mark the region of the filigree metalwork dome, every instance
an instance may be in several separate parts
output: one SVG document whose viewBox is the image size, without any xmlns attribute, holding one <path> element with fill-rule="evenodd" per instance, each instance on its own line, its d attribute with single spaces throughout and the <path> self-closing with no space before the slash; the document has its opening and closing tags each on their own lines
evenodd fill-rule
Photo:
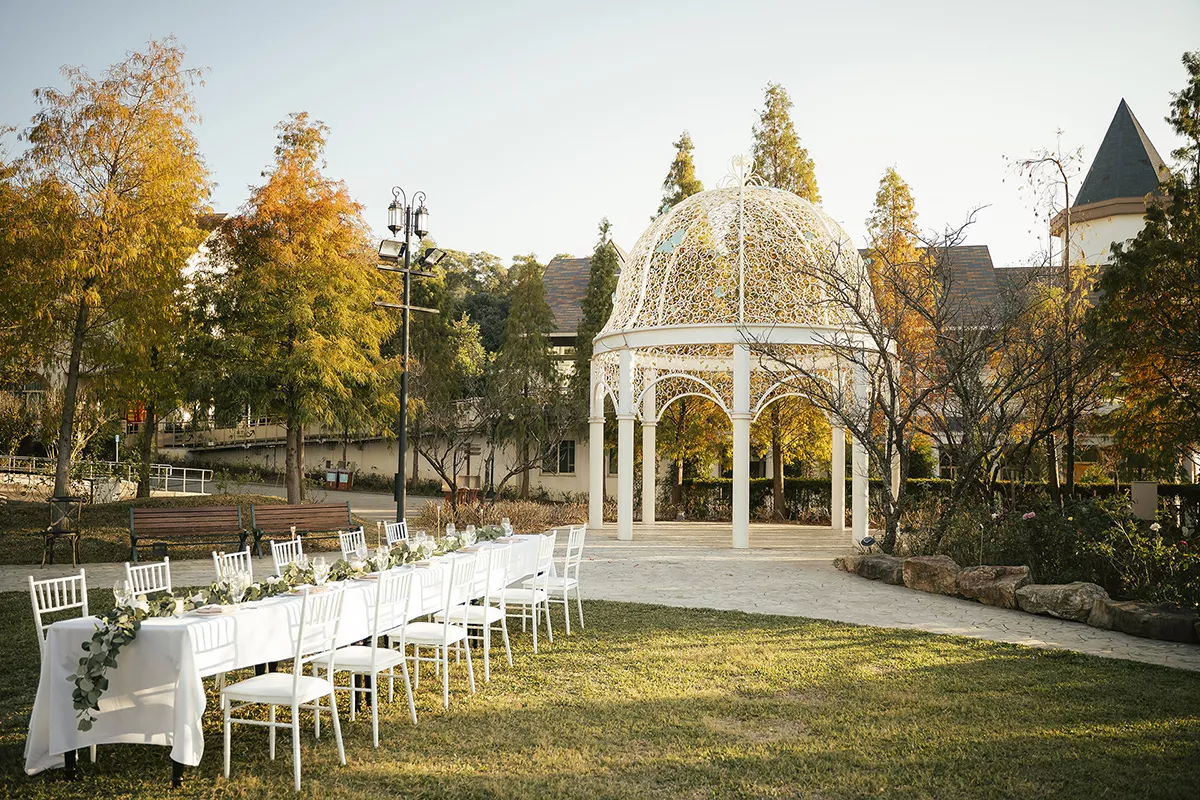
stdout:
<svg viewBox="0 0 1200 800">
<path fill-rule="evenodd" d="M 789 192 L 756 185 L 734 177 L 734 185 L 695 194 L 656 219 L 639 239 L 627 259 L 614 298 L 613 310 L 604 332 L 677 325 L 718 324 L 738 325 L 753 324 L 841 327 L 854 324 L 844 304 L 829 297 L 827 276 L 832 269 L 865 282 L 867 273 L 856 249 L 842 227 L 819 207 Z"/>
</svg>

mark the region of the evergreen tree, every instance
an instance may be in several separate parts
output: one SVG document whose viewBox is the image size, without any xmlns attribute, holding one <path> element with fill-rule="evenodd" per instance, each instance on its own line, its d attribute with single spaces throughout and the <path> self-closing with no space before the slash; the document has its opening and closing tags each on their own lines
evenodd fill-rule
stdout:
<svg viewBox="0 0 1200 800">
<path fill-rule="evenodd" d="M 510 309 L 502 343 L 494 363 L 492 410 L 497 420 L 497 438 L 515 445 L 516 461 L 513 472 L 520 475 L 520 496 L 526 500 L 529 495 L 529 471 L 548 447 L 549 424 L 553 410 L 561 404 L 562 395 L 557 378 L 557 371 L 549 349 L 549 336 L 554 326 L 554 317 L 545 299 L 543 275 L 544 269 L 533 254 L 515 257 L 510 273 L 513 284 Z"/>
<path fill-rule="evenodd" d="M 918 263 L 920 256 L 916 231 L 917 214 L 913 197 L 909 186 L 893 167 L 888 167 L 880 180 L 872 212 L 866 221 L 869 243 L 867 265 L 877 310 L 884 318 L 885 325 L 897 335 L 917 336 L 918 318 L 912 313 L 907 299 L 897 295 L 897 287 L 911 288 L 914 284 L 914 276 L 920 269 Z"/>
<path fill-rule="evenodd" d="M 1200 438 L 1200 328 L 1196 321 L 1196 309 L 1200 304 L 1200 170 L 1200 50 L 1182 56 L 1189 83 L 1173 96 L 1167 120 L 1186 144 L 1173 152 L 1176 167 L 1160 186 L 1166 201 L 1148 203 L 1144 229 L 1127 245 L 1113 244 L 1112 258 L 1100 281 L 1100 300 L 1093 313 L 1096 330 L 1110 342 L 1114 372 L 1119 375 L 1116 395 L 1123 397 L 1123 408 L 1111 415 L 1123 442 L 1142 453 L 1177 452 L 1195 447 Z"/>
<path fill-rule="evenodd" d="M 685 130 L 674 144 L 676 154 L 662 186 L 663 196 L 657 215 L 662 214 L 686 198 L 703 191 L 703 185 L 696 176 L 692 153 L 694 146 L 689 133 Z"/>
<path fill-rule="evenodd" d="M 599 223 L 599 236 L 590 261 L 589 279 L 581 307 L 582 317 L 577 330 L 574 363 L 571 385 L 571 395 L 577 407 L 579 416 L 585 419 L 590 412 L 590 363 L 593 352 L 593 339 L 602 330 L 612 311 L 613 295 L 616 289 L 621 265 L 616 250 L 611 240 L 611 225 L 606 217 Z"/>
<path fill-rule="evenodd" d="M 814 163 L 806 149 L 801 146 L 790 115 L 793 104 L 786 90 L 780 84 L 768 83 L 765 92 L 765 104 L 753 129 L 753 170 L 768 186 L 792 192 L 814 204 L 820 201 Z"/>
</svg>

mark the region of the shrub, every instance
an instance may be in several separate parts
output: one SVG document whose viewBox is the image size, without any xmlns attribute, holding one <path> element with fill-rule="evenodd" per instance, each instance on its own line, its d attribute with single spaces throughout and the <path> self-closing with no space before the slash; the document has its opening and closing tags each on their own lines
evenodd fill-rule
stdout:
<svg viewBox="0 0 1200 800">
<path fill-rule="evenodd" d="M 552 528 L 575 524 L 582 524 L 586 521 L 587 509 L 586 504 L 574 503 L 546 503 L 531 501 L 508 501 L 502 500 L 492 504 L 470 504 L 460 503 L 456 510 L 446 503 L 428 503 L 413 520 L 413 528 L 434 531 L 452 521 L 459 529 L 469 525 L 497 524 L 506 516 L 518 533 L 538 533 Z"/>
</svg>

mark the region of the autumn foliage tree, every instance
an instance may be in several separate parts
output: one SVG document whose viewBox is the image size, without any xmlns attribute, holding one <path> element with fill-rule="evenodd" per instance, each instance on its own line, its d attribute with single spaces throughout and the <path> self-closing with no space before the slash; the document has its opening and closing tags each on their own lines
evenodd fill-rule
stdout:
<svg viewBox="0 0 1200 800">
<path fill-rule="evenodd" d="M 324 175 L 323 153 L 329 128 L 299 112 L 279 124 L 274 164 L 238 214 L 225 220 L 214 244 L 211 267 L 198 277 L 195 308 L 203 331 L 195 343 L 207 375 L 206 396 L 227 421 L 240 417 L 247 411 L 281 417 L 286 427 L 285 479 L 289 504 L 303 502 L 304 426 L 317 423 L 336 427 L 345 408 L 354 408 L 357 427 L 365 424 L 362 415 L 373 414 L 382 433 L 399 412 L 391 400 L 399 364 L 382 356 L 381 345 L 393 330 L 396 318 L 373 307 L 389 290 L 375 268 L 375 253 L 360 205 L 351 198 L 345 185 Z"/>
<path fill-rule="evenodd" d="M 790 114 L 793 104 L 782 84 L 769 83 L 765 89 L 764 106 L 753 129 L 753 171 L 769 186 L 789 191 L 813 203 L 820 201 L 814 162 L 801 143 Z"/>
<path fill-rule="evenodd" d="M 182 284 L 182 267 L 204 236 L 196 221 L 209 192 L 208 174 L 198 152 L 191 126 L 198 120 L 192 89 L 199 80 L 200 71 L 184 67 L 184 51 L 171 39 L 153 41 L 96 77 L 77 67 L 64 68 L 66 89 L 44 88 L 34 92 L 39 108 L 24 136 L 29 145 L 9 175 L 13 185 L 6 201 L 18 205 L 6 220 L 0 263 L 4 265 L 4 313 L 20 314 L 0 323 L 21 356 L 44 356 L 47 371 L 61 372 L 62 399 L 56 446 L 55 494 L 67 494 L 71 455 L 77 451 L 76 414 L 83 379 L 120 370 L 123 376 L 144 375 L 156 369 L 149 347 L 128 349 L 132 343 L 171 339 L 177 333 L 170 309 Z M 127 382 L 134 400 L 150 383 L 136 379 Z"/>
<path fill-rule="evenodd" d="M 663 194 L 658 213 L 661 215 L 686 198 L 703 191 L 702 182 L 696 177 L 693 156 L 694 145 L 689 133 L 685 130 L 673 145 L 676 149 L 676 154 L 662 185 Z"/>
</svg>

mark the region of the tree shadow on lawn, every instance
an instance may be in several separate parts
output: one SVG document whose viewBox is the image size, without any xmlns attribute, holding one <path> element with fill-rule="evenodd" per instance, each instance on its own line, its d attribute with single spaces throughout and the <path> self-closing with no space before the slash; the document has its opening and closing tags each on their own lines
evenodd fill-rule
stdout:
<svg viewBox="0 0 1200 800">
<path fill-rule="evenodd" d="M 515 637 L 515 669 L 495 659 L 492 682 L 471 698 L 460 670 L 452 670 L 452 710 L 442 714 L 439 694 L 423 682 L 419 694 L 420 725 L 410 726 L 403 701 L 381 706 L 382 748 L 371 748 L 369 722 L 343 720 L 350 765 L 339 769 L 333 741 L 303 735 L 304 797 L 557 797 L 856 797 L 881 794 L 898 797 L 1195 797 L 1200 795 L 1200 675 L 1160 667 L 951 637 L 779 617 L 590 601 L 585 607 L 589 627 L 532 655 L 527 635 Z M 0 729 L 0 793 L 31 797 L 170 796 L 166 750 L 152 747 L 102 746 L 100 767 L 78 784 L 20 774 L 31 689 L 14 696 L 9 676 L 0 679 L 6 713 Z M 266 760 L 266 731 L 234 729 L 233 780 L 220 779 L 220 727 L 215 694 L 210 692 L 205 721 L 207 754 L 200 768 L 189 770 L 185 794 L 255 797 L 289 793 L 291 766 L 286 734 L 278 761 Z M 14 666 L 36 683 L 36 645 L 31 636 L 13 636 L 21 655 Z"/>
</svg>

